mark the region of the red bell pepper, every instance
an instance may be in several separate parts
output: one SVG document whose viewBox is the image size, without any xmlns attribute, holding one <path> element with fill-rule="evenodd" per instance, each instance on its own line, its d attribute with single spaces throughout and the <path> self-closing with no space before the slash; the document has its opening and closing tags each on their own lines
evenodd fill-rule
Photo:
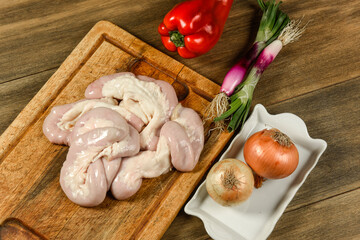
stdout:
<svg viewBox="0 0 360 240">
<path fill-rule="evenodd" d="M 178 51 L 179 55 L 185 58 L 192 58 L 206 53 L 215 46 L 221 35 L 232 4 L 234 0 L 190 0 L 178 4 L 165 15 L 163 22 L 159 25 L 158 30 L 160 34 L 163 45 L 170 51 Z"/>
</svg>

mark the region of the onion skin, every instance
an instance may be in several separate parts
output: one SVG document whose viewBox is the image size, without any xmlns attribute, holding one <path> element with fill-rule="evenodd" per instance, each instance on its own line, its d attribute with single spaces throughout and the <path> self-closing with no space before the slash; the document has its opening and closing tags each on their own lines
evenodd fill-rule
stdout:
<svg viewBox="0 0 360 240">
<path fill-rule="evenodd" d="M 223 206 L 235 206 L 247 200 L 251 196 L 254 185 L 254 179 L 252 171 L 246 164 L 239 160 L 235 159 L 224 159 L 224 160 L 217 162 L 211 169 L 207 176 L 206 181 L 206 188 L 211 198 L 212 198 L 218 203 Z"/>
<path fill-rule="evenodd" d="M 265 129 L 254 134 L 247 140 L 244 146 L 244 157 L 246 162 L 256 174 L 262 177 L 270 179 L 279 179 L 287 177 L 294 172 L 298 165 L 299 159 L 299 154 L 297 148 L 291 141 L 289 137 L 282 133 L 278 129 L 272 128 L 274 129 Z"/>
</svg>

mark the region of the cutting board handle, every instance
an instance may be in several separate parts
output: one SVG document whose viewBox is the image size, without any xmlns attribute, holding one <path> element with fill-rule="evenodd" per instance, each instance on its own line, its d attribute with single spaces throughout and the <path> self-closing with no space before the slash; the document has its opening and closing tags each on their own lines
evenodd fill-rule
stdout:
<svg viewBox="0 0 360 240">
<path fill-rule="evenodd" d="M 30 227 L 22 221 L 16 218 L 7 218 L 0 226 L 0 239 L 3 240 L 11 240 L 15 239 L 20 240 L 44 240 L 48 239 L 35 230 Z"/>
</svg>

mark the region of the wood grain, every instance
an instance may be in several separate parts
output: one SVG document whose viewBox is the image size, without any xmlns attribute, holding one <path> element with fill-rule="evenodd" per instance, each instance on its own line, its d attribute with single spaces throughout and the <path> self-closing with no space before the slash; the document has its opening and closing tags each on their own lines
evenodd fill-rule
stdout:
<svg viewBox="0 0 360 240">
<path fill-rule="evenodd" d="M 15 239 L 20 240 L 45 240 L 46 238 L 42 235 L 33 229 L 32 229 L 25 224 L 21 221 L 17 219 L 13 218 L 9 218 L 0 225 L 0 239 L 7 240 Z"/>
<path fill-rule="evenodd" d="M 322 239 L 322 235 L 332 239 L 359 239 L 358 219 L 352 215 L 350 211 L 357 211 L 359 197 L 352 192 L 359 187 L 358 167 L 359 151 L 354 146 L 359 146 L 358 127 L 358 88 L 360 63 L 359 59 L 360 51 L 357 46 L 360 41 L 360 2 L 356 0 L 331 2 L 323 0 L 311 0 L 305 1 L 283 0 L 282 8 L 293 18 L 300 18 L 304 16 L 304 22 L 310 21 L 304 36 L 298 41 L 285 47 L 271 66 L 267 69 L 255 90 L 253 104 L 262 103 L 271 113 L 292 112 L 304 119 L 309 129 L 311 136 L 325 139 L 329 145 L 318 165 L 309 176 L 278 223 L 271 237 L 278 239 L 303 239 L 307 237 L 313 239 Z M 185 66 L 190 68 L 215 82 L 220 83 L 228 70 L 250 46 L 255 36 L 260 17 L 260 12 L 255 0 L 243 0 L 234 2 L 222 36 L 217 45 L 206 55 L 193 59 L 183 59 L 176 54 L 164 50 L 156 30 L 163 17 L 179 0 L 158 0 L 150 1 L 110 0 L 106 1 L 92 0 L 58 1 L 15 0 L 0 2 L 0 133 L 4 131 L 56 70 L 96 22 L 104 19 L 109 20 L 155 48 L 177 60 Z M 198 218 L 188 216 L 182 210 L 164 236 L 164 239 L 210 239 Z M 72 217 L 61 213 L 67 206 L 59 200 L 63 193 L 55 191 L 57 179 L 46 179 L 44 175 L 40 176 L 33 174 L 34 182 L 48 181 L 52 187 L 54 215 L 64 221 Z M 36 202 L 36 193 L 44 194 L 44 185 L 38 187 L 21 189 L 22 184 L 15 191 L 29 193 L 31 203 L 22 205 L 36 209 L 41 206 L 41 202 Z M 348 194 L 355 196 L 345 201 L 348 209 L 342 213 L 334 214 L 335 206 L 343 204 L 342 196 Z M 129 62 L 135 72 L 142 68 L 146 73 L 155 74 L 147 64 Z M 66 153 L 60 148 L 49 151 L 51 157 L 57 156 L 62 162 Z M 190 90 L 183 86 L 184 81 L 175 83 L 179 93 L 184 96 L 188 96 Z M 43 110 L 36 107 L 38 103 L 33 103 L 33 107 L 27 110 L 42 115 Z M 42 228 L 46 229 L 46 218 L 39 212 L 36 216 L 42 220 Z M 27 127 L 20 125 L 12 132 L 23 131 Z M 299 223 L 305 214 L 308 224 Z M 54 233 L 60 229 L 53 227 L 46 231 Z M 314 206 L 323 206 L 313 214 Z M 50 171 L 50 167 L 38 166 L 43 170 Z M 18 166 L 12 165 L 10 169 L 17 171 Z M 6 147 L 8 143 L 1 143 L 0 148 Z M 91 233 L 97 229 L 86 228 Z M 8 186 L 0 182 L 1 187 Z M 58 202 L 62 207 L 57 208 Z M 54 91 L 58 90 L 54 84 Z M 49 207 L 45 212 L 53 209 Z"/>
<path fill-rule="evenodd" d="M 25 77 L 18 80 L 11 81 L 0 84 L 0 111 L 2 115 L 0 122 L 0 131 L 1 133 L 10 125 L 17 115 L 21 112 L 24 107 L 34 96 L 51 76 L 55 71 L 57 69 L 52 69 L 47 71 Z M 22 93 L 20 98 L 19 93 Z"/>
<path fill-rule="evenodd" d="M 360 219 L 360 211 L 358 206 L 360 195 L 360 189 L 359 189 L 329 198 L 311 205 L 305 208 L 301 208 L 296 211 L 292 211 L 284 214 L 269 239 L 309 239 L 359 239 L 360 235 L 358 230 Z M 355 224 L 348 225 L 347 222 L 352 222 Z M 325 221 L 330 224 L 321 224 Z M 342 218 L 342 222 L 338 220 Z"/>
<path fill-rule="evenodd" d="M 137 4 L 125 0 L 119 1 L 111 0 L 101 4 L 98 0 L 80 1 L 42 1 L 35 4 L 31 0 L 23 1 L 13 1 L 1 7 L 1 12 L 7 13 L 0 16 L 0 35 L 8 37 L 0 47 L 0 65 L 10 70 L 0 73 L 0 81 L 6 81 L 42 71 L 59 66 L 76 45 L 96 22 L 106 19 L 122 27 L 129 32 L 158 49 L 165 52 L 179 61 L 185 61 L 173 53 L 166 51 L 159 40 L 157 32 L 157 26 L 161 21 L 166 12 L 180 1 L 142 1 Z M 298 87 L 303 91 L 307 91 L 306 87 L 315 81 L 314 89 L 353 77 L 359 74 L 359 67 L 348 66 L 347 61 L 352 60 L 354 64 L 358 64 L 356 52 L 353 51 L 353 44 L 359 37 L 359 1 L 337 1 L 337 4 L 329 4 L 326 0 L 316 1 L 305 1 L 285 0 L 281 7 L 293 18 L 300 18 L 304 15 L 304 21 L 311 21 L 303 38 L 299 41 L 290 45 L 281 53 L 269 72 L 267 79 L 271 79 L 275 76 L 282 79 L 299 78 L 304 74 L 309 73 L 308 78 L 297 81 Z M 235 63 L 236 59 L 249 48 L 254 38 L 258 25 L 260 13 L 255 1 L 235 1 L 233 5 L 221 39 L 214 49 L 207 54 L 198 58 L 186 60 L 186 64 L 197 72 L 214 81 L 220 83 L 231 65 Z M 282 71 L 278 73 L 279 67 L 285 64 L 290 65 L 288 73 Z M 313 54 L 308 46 L 316 42 L 317 54 Z M 300 57 L 290 53 L 306 51 Z M 286 93 L 282 93 L 279 99 L 289 98 Z M 341 68 L 345 75 L 338 74 L 337 68 Z M 14 64 L 13 58 L 17 60 L 19 64 Z M 282 82 L 274 86 L 284 86 Z M 319 71 L 314 71 L 313 66 L 317 67 Z M 298 74 L 291 74 L 295 70 Z M 329 19 L 333 20 L 329 25 Z M 272 92 L 277 88 L 273 87 Z"/>
<path fill-rule="evenodd" d="M 49 238 L 67 239 L 71 238 L 80 239 L 96 238 L 119 239 L 159 239 L 165 231 L 199 181 L 231 136 L 231 134 L 222 134 L 216 142 L 210 137 L 206 143 L 199 163 L 193 171 L 188 173 L 171 172 L 158 178 L 146 179 L 138 193 L 127 201 L 117 201 L 110 197 L 98 207 L 90 209 L 80 207 L 70 202 L 61 191 L 59 184 L 59 173 L 67 151 L 66 147 L 51 144 L 42 133 L 42 125 L 52 106 L 69 103 L 81 99 L 87 86 L 101 76 L 124 71 L 132 71 L 136 74 L 143 74 L 167 81 L 171 84 L 175 82 L 186 87 L 187 91 L 182 104 L 195 110 L 201 115 L 207 101 L 202 95 L 211 97 L 219 90 L 219 86 L 152 48 L 111 23 L 103 21 L 97 23 L 16 119 L 0 138 L 2 159 L 0 167 L 0 195 L 4 196 L 0 203 L 0 222 L 9 217 L 15 217 L 25 222 Z M 103 225 L 107 226 L 105 231 L 97 231 Z M 82 222 L 80 229 L 78 222 Z M 87 221 L 83 222 L 84 217 Z"/>
</svg>

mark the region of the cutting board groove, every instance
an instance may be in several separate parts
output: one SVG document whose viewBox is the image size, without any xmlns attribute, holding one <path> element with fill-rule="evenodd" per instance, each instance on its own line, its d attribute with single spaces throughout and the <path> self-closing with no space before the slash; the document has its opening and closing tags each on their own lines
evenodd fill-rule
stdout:
<svg viewBox="0 0 360 240">
<path fill-rule="evenodd" d="M 0 199 L 0 233 L 1 239 L 11 239 L 15 235 L 7 235 L 9 228 L 20 229 L 19 234 L 23 233 L 26 225 L 50 239 L 160 239 L 189 196 L 232 135 L 224 132 L 217 140 L 213 135 L 206 138 L 206 143 L 198 164 L 192 172 L 184 173 L 174 171 L 153 179 L 145 179 L 138 193 L 126 201 L 117 201 L 109 194 L 100 206 L 93 208 L 79 207 L 66 198 L 59 185 L 59 177 L 60 169 L 66 157 L 67 147 L 51 144 L 42 133 L 42 122 L 53 106 L 73 102 L 84 98 L 85 88 L 99 77 L 117 72 L 128 71 L 164 80 L 173 85 L 179 99 L 184 106 L 191 107 L 202 116 L 204 108 L 219 90 L 219 86 L 178 62 L 148 45 L 110 22 L 102 21 L 95 25 L 14 121 L 0 138 L 0 195 L 4 197 Z M 9 225 L 7 219 L 18 219 Z"/>
</svg>

